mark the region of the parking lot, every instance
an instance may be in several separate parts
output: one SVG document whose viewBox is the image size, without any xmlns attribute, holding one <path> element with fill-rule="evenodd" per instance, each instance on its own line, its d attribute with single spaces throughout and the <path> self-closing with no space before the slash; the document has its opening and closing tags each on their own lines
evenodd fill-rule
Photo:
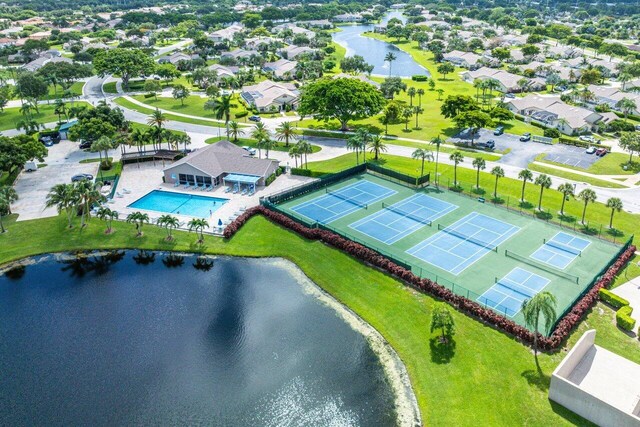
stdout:
<svg viewBox="0 0 640 427">
<path fill-rule="evenodd" d="M 595 154 L 587 154 L 585 148 L 581 147 L 575 147 L 563 145 L 561 150 L 554 150 L 554 152 L 550 153 L 545 156 L 544 160 L 579 168 L 588 169 L 593 164 L 601 158 Z"/>
<path fill-rule="evenodd" d="M 72 176 L 79 173 L 87 173 L 95 175 L 98 167 L 98 163 L 78 163 L 84 159 L 97 157 L 97 153 L 89 153 L 79 150 L 76 143 L 66 140 L 49 148 L 49 153 L 44 162 L 47 166 L 32 172 L 21 172 L 15 184 L 15 188 L 20 198 L 12 207 L 12 211 L 19 214 L 19 221 L 45 217 L 56 216 L 57 212 L 55 208 L 45 208 L 46 196 L 53 185 L 63 183 L 69 183 Z"/>
</svg>

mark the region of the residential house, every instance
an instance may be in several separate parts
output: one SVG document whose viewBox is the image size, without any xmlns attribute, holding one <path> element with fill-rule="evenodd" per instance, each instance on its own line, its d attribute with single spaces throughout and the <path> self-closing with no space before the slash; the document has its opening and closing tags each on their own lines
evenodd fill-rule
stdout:
<svg viewBox="0 0 640 427">
<path fill-rule="evenodd" d="M 478 64 L 482 57 L 472 52 L 465 52 L 457 50 L 454 50 L 450 52 L 443 55 L 443 61 L 447 61 L 457 66 L 469 69 L 473 69 L 477 68 Z"/>
<path fill-rule="evenodd" d="M 277 52 L 282 57 L 291 60 L 295 59 L 299 56 L 305 54 L 312 54 L 316 52 L 316 49 L 311 48 L 303 46 L 288 45 Z"/>
<path fill-rule="evenodd" d="M 285 23 L 272 28 L 272 33 L 276 34 L 280 33 L 286 29 L 291 30 L 294 35 L 303 34 L 308 37 L 306 38 L 313 39 L 316 34 L 315 32 L 301 27 L 295 24 L 291 23 Z"/>
<path fill-rule="evenodd" d="M 277 61 L 265 63 L 262 68 L 264 72 L 273 74 L 277 79 L 286 80 L 294 79 L 295 69 L 297 65 L 297 61 L 292 61 L 282 58 Z"/>
<path fill-rule="evenodd" d="M 299 92 L 293 84 L 281 82 L 277 83 L 270 80 L 266 80 L 255 85 L 244 87 L 240 95 L 247 104 L 261 112 L 280 111 L 284 109 L 288 106 L 291 108 L 295 108 L 299 99 Z"/>
<path fill-rule="evenodd" d="M 498 90 L 503 93 L 508 93 L 519 92 L 523 90 L 528 91 L 542 90 L 546 88 L 546 84 L 542 79 L 538 78 L 530 79 L 502 70 L 485 67 L 482 67 L 474 71 L 466 71 L 462 73 L 463 80 L 472 83 L 477 79 L 482 80 L 493 79 L 499 82 Z M 526 81 L 526 85 L 522 86 L 518 83 L 524 79 Z"/>
<path fill-rule="evenodd" d="M 72 63 L 73 61 L 69 58 L 57 56 L 53 56 L 45 54 L 22 66 L 22 68 L 28 71 L 34 72 L 38 70 L 48 63 L 61 62 Z"/>
<path fill-rule="evenodd" d="M 170 63 L 175 65 L 182 61 L 190 61 L 199 58 L 199 55 L 195 54 L 191 55 L 181 52 L 175 52 L 168 55 L 164 55 L 157 59 L 157 62 L 161 64 L 166 63 Z"/>
<path fill-rule="evenodd" d="M 229 60 L 238 61 L 244 59 L 248 59 L 254 57 L 260 56 L 260 52 L 253 50 L 237 49 L 230 52 L 225 52 L 221 54 L 220 58 L 224 60 Z"/>
<path fill-rule="evenodd" d="M 212 41 L 218 43 L 226 41 L 231 41 L 236 33 L 242 32 L 245 29 L 240 25 L 235 24 L 223 29 L 212 32 L 207 35 L 207 38 Z"/>
<path fill-rule="evenodd" d="M 353 23 L 360 22 L 364 19 L 360 13 L 344 13 L 346 14 L 342 14 L 334 16 L 333 19 L 335 22 L 346 23 Z"/>
<path fill-rule="evenodd" d="M 619 88 L 616 88 L 607 86 L 589 85 L 588 90 L 594 94 L 593 100 L 586 101 L 591 105 L 595 106 L 605 104 L 614 110 L 620 110 L 615 106 L 618 102 L 625 98 L 632 100 L 636 105 L 636 109 L 631 113 L 638 116 L 640 109 L 640 93 L 623 91 Z"/>
<path fill-rule="evenodd" d="M 240 68 L 236 66 L 225 66 L 218 64 L 214 64 L 207 67 L 210 69 L 216 71 L 219 79 L 226 78 L 232 78 L 236 75 Z"/>
<path fill-rule="evenodd" d="M 260 50 L 261 47 L 266 46 L 278 41 L 278 40 L 272 37 L 260 36 L 259 37 L 247 38 L 244 42 L 244 47 L 248 50 Z"/>
</svg>

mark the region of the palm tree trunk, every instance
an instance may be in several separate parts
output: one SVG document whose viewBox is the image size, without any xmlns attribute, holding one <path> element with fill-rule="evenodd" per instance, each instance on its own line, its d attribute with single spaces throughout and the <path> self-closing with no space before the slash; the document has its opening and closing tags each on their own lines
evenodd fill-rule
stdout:
<svg viewBox="0 0 640 427">
<path fill-rule="evenodd" d="M 523 179 L 523 183 L 521 195 L 521 201 L 524 202 L 524 197 L 526 182 L 527 181 Z"/>
<path fill-rule="evenodd" d="M 612 223 L 614 215 L 614 209 L 612 209 L 611 212 L 609 227 L 610 228 L 612 228 Z"/>
<path fill-rule="evenodd" d="M 540 212 L 541 208 L 541 204 L 544 188 L 544 186 L 541 186 L 540 196 L 539 197 L 539 202 L 538 209 Z"/>
<path fill-rule="evenodd" d="M 563 197 L 562 201 L 560 214 L 563 215 L 564 215 L 564 207 L 566 199 L 566 195 L 564 194 L 563 193 Z"/>
<path fill-rule="evenodd" d="M 438 169 L 439 151 L 439 143 L 437 146 L 436 160 L 435 171 L 435 175 L 436 189 L 438 186 Z"/>
<path fill-rule="evenodd" d="M 2 219 L 2 214 L 0 211 L 0 233 L 4 233 L 6 231 L 3 224 Z"/>
<path fill-rule="evenodd" d="M 581 223 L 584 224 L 585 217 L 587 205 L 588 202 L 586 200 L 585 202 L 582 215 Z"/>
<path fill-rule="evenodd" d="M 498 179 L 499 179 L 497 175 L 496 177 L 494 189 L 494 199 L 498 198 L 497 197 L 497 193 Z"/>
<path fill-rule="evenodd" d="M 421 178 L 424 174 L 424 165 L 425 159 L 423 156 L 422 160 L 421 169 Z"/>
</svg>

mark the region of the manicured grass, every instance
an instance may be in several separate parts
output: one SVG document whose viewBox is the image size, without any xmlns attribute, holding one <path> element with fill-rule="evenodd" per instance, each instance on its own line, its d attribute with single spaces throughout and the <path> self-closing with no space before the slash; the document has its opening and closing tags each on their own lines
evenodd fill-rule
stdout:
<svg viewBox="0 0 640 427">
<path fill-rule="evenodd" d="M 632 175 L 640 172 L 640 163 L 637 158 L 629 165 L 629 155 L 627 154 L 614 152 L 607 154 L 598 160 L 586 169 L 546 160 L 543 158 L 539 161 L 560 166 L 565 168 L 588 172 L 593 174 L 602 175 Z M 622 168 L 627 165 L 627 170 Z"/>
<path fill-rule="evenodd" d="M 0 186 L 5 186 L 3 185 L 12 186 L 15 181 L 21 170 L 20 168 L 14 168 L 13 170 L 9 172 L 5 171 L 0 171 Z"/>
<path fill-rule="evenodd" d="M 402 79 L 408 86 L 424 90 L 425 94 L 422 98 L 422 107 L 425 112 L 418 117 L 419 129 L 414 129 L 415 123 L 415 116 L 409 123 L 409 129 L 405 131 L 405 123 L 392 124 L 388 126 L 388 134 L 423 140 L 429 140 L 439 135 L 450 137 L 459 131 L 451 120 L 441 116 L 440 109 L 443 100 L 449 95 L 466 95 L 475 97 L 476 92 L 472 85 L 461 81 L 457 74 L 463 70 L 459 68 L 444 80 L 436 71 L 437 66 L 431 53 L 418 48 L 417 42 L 405 42 L 397 43 L 383 35 L 370 33 L 363 33 L 363 35 L 392 43 L 409 54 L 420 64 L 429 70 L 436 83 L 435 90 L 431 90 L 427 82 L 415 82 L 410 79 Z M 508 133 L 520 134 L 530 132 L 535 135 L 542 135 L 542 129 L 533 126 L 514 119 L 502 124 Z M 378 133 L 384 133 L 385 127 L 381 122 L 381 114 L 367 119 L 350 122 L 349 126 L 353 128 L 366 127 Z M 325 122 L 310 118 L 299 122 L 299 126 L 314 129 L 340 130 L 339 121 L 333 120 Z M 394 98 L 403 105 L 410 106 L 410 99 L 405 91 Z M 438 88 L 445 91 L 440 99 L 437 92 Z M 417 95 L 413 100 L 413 105 L 417 105 L 419 101 Z M 384 78 L 374 77 L 371 79 L 381 82 Z"/>
<path fill-rule="evenodd" d="M 640 263 L 640 255 L 635 255 L 630 261 L 626 267 L 615 279 L 612 285 L 612 288 L 615 288 L 629 281 L 630 280 L 640 276 L 640 265 L 637 263 Z"/>
<path fill-rule="evenodd" d="M 247 138 L 238 138 L 237 142 L 232 139 L 231 140 L 235 145 L 242 146 L 246 146 L 258 149 L 257 142 L 256 140 Z M 277 141 L 277 145 L 269 151 L 275 151 L 288 152 L 290 147 L 296 143 L 297 141 L 290 140 L 289 147 L 287 147 L 285 141 Z M 217 136 L 205 140 L 205 143 L 210 144 L 223 140 L 227 140 L 226 136 L 217 137 Z M 312 153 L 316 153 L 321 151 L 321 147 L 316 145 L 312 145 Z M 264 151 L 264 149 L 261 150 Z"/>
<path fill-rule="evenodd" d="M 58 85 L 57 88 L 57 93 L 53 85 L 49 85 L 49 92 L 46 98 L 52 100 L 65 97 L 64 89 Z M 76 82 L 71 85 L 69 89 L 72 96 L 82 96 L 83 92 L 82 92 L 85 82 Z"/>
<path fill-rule="evenodd" d="M 216 128 L 220 128 L 224 127 L 224 123 L 217 122 L 205 120 L 201 120 L 187 117 L 177 116 L 169 113 L 165 113 L 165 115 L 169 120 L 193 124 L 197 125 L 208 126 Z M 151 114 L 156 109 L 152 108 L 147 108 L 134 103 L 126 99 L 122 98 L 115 98 L 114 101 L 119 106 L 145 114 Z"/>
<path fill-rule="evenodd" d="M 178 100 L 172 98 L 160 97 L 157 100 L 153 98 L 145 98 L 142 94 L 131 97 L 147 105 L 152 109 L 157 108 L 188 115 L 199 117 L 215 119 L 215 115 L 212 111 L 204 109 L 204 105 L 208 99 L 198 96 L 192 95 L 188 98 L 184 100 L 184 105 Z M 247 111 L 237 94 L 233 98 L 234 106 L 231 111 L 231 117 L 234 121 L 236 114 L 243 113 Z"/>
<path fill-rule="evenodd" d="M 625 186 L 611 182 L 591 177 L 573 173 L 538 164 L 531 163 L 528 167 L 531 170 L 555 176 L 589 184 L 600 187 L 609 188 L 627 188 Z"/>
<path fill-rule="evenodd" d="M 25 256 L 50 251 L 120 248 L 136 248 L 158 250 L 194 251 L 237 256 L 280 256 L 296 262 L 311 279 L 377 329 L 396 350 L 407 367 L 414 388 L 425 425 L 477 425 L 479 419 L 485 425 L 522 425 L 535 426 L 587 424 L 584 420 L 548 400 L 549 375 L 566 353 L 562 351 L 551 355 L 540 355 L 540 372 L 536 367 L 531 350 L 511 338 L 460 313 L 453 311 L 456 328 L 453 345 L 443 348 L 438 345 L 436 335 L 429 331 L 429 322 L 435 299 L 406 288 L 399 282 L 322 243 L 308 241 L 259 217 L 252 219 L 229 241 L 207 236 L 203 248 L 195 245 L 196 235 L 176 231 L 176 240 L 170 244 L 164 241 L 165 231 L 145 224 L 143 238 L 136 238 L 133 225 L 119 222 L 114 225 L 115 233 L 105 236 L 103 223 L 93 218 L 87 228 L 67 230 L 62 216 L 46 219 L 16 223 L 8 220 L 9 232 L 0 236 L 0 244 L 8 250 L 0 252 L 0 263 Z M 597 328 L 597 344 L 640 363 L 640 343 L 616 330 L 613 311 L 599 304 L 568 340 L 569 346 L 573 345 L 586 329 Z"/>
<path fill-rule="evenodd" d="M 23 117 L 18 106 L 13 108 L 5 108 L 3 112 L 0 112 L 0 130 L 4 130 L 15 129 L 18 122 L 22 120 Z M 56 122 L 58 121 L 58 115 L 54 114 L 55 107 L 54 105 L 40 104 L 39 107 L 40 112 L 36 114 L 33 114 L 33 118 L 40 124 Z M 74 105 L 88 105 L 84 102 L 80 101 L 76 101 Z M 67 108 L 72 107 L 71 103 L 67 103 Z"/>
<path fill-rule="evenodd" d="M 633 234 L 638 235 L 638 225 L 640 221 L 640 215 L 624 211 L 615 214 L 613 224 L 617 231 L 609 230 L 608 227 L 611 211 L 603 204 L 604 200 L 588 205 L 586 216 L 590 233 L 601 233 L 611 238 L 615 237 L 619 241 L 628 239 Z M 498 195 L 502 198 L 504 203 L 516 209 L 522 209 L 532 214 L 536 213 L 537 204 L 540 188 L 529 181 L 526 186 L 525 197 L 528 203 L 521 205 L 519 201 L 521 195 L 522 181 L 506 177 L 499 180 Z M 333 173 L 355 165 L 356 155 L 351 153 L 328 160 L 308 163 L 308 168 L 315 172 L 326 173 Z M 543 193 L 542 206 L 545 212 L 536 214 L 541 218 L 560 222 L 559 212 L 562 199 L 562 194 L 555 190 L 557 183 Z M 409 158 L 384 154 L 379 163 L 388 168 L 416 176 L 420 174 L 420 161 Z M 583 202 L 572 199 L 565 203 L 565 215 L 562 219 L 565 225 L 579 229 L 584 228 L 580 223 L 583 207 Z M 476 181 L 476 171 L 468 168 L 473 158 L 465 157 L 464 162 L 457 169 L 458 180 L 466 192 L 470 192 Z M 453 184 L 454 166 L 440 163 L 437 171 L 441 174 L 439 182 L 444 186 Z M 495 177 L 487 172 L 480 172 L 480 186 L 485 192 L 485 196 L 492 196 L 495 181 Z M 425 163 L 425 173 L 429 172 L 435 180 L 435 162 Z M 371 159 L 372 155 L 367 152 L 367 158 Z M 445 153 L 442 158 L 447 158 Z"/>
<path fill-rule="evenodd" d="M 143 131 L 149 130 L 150 126 L 145 124 L 133 122 L 130 123 L 132 129 L 139 129 Z M 177 135 L 184 135 L 185 133 L 186 132 L 175 130 L 170 129 L 169 131 Z M 151 144 L 151 142 L 148 143 Z"/>
</svg>

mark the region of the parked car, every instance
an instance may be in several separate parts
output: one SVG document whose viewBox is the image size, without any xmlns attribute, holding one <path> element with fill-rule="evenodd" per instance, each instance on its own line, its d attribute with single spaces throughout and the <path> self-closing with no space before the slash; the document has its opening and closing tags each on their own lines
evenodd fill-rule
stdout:
<svg viewBox="0 0 640 427">
<path fill-rule="evenodd" d="M 71 180 L 72 182 L 76 182 L 84 180 L 87 180 L 92 181 L 94 178 L 95 177 L 91 174 L 85 173 L 82 173 L 72 176 Z"/>
<path fill-rule="evenodd" d="M 79 144 L 79 148 L 83 150 L 90 149 L 92 145 L 93 144 L 89 141 L 83 141 Z"/>
<path fill-rule="evenodd" d="M 261 121 L 261 117 L 256 115 L 253 115 L 249 117 L 249 120 L 255 122 L 259 122 Z"/>
<path fill-rule="evenodd" d="M 498 136 L 503 134 L 504 132 L 504 127 L 502 126 L 498 126 L 494 131 L 494 135 Z"/>
<path fill-rule="evenodd" d="M 46 145 L 45 143 L 48 142 L 55 144 L 59 143 L 61 139 L 58 131 L 42 130 L 44 131 L 40 132 L 39 141 Z"/>
<path fill-rule="evenodd" d="M 596 148 L 592 146 L 591 146 L 587 148 L 586 153 L 588 154 L 592 154 L 596 153 Z"/>
<path fill-rule="evenodd" d="M 592 136 L 588 135 L 581 135 L 580 137 L 579 135 L 579 140 L 587 142 L 593 142 L 594 140 L 594 138 Z"/>
<path fill-rule="evenodd" d="M 636 125 L 635 128 L 636 131 L 640 131 L 640 125 Z"/>
<path fill-rule="evenodd" d="M 515 95 L 511 93 L 507 93 L 506 95 L 505 93 L 505 97 L 510 99 L 514 99 L 515 97 Z"/>
<path fill-rule="evenodd" d="M 606 155 L 607 154 L 607 150 L 604 148 L 600 148 L 598 149 L 597 149 L 595 154 L 598 156 L 602 157 Z"/>
<path fill-rule="evenodd" d="M 254 148 L 247 146 L 243 146 L 242 148 L 248 152 L 251 156 L 254 156 L 256 154 L 256 150 Z"/>
<path fill-rule="evenodd" d="M 519 140 L 523 142 L 527 142 L 531 140 L 531 133 L 529 133 L 527 132 L 522 135 Z"/>
<path fill-rule="evenodd" d="M 44 143 L 45 147 L 50 147 L 54 145 L 54 143 L 52 139 L 47 137 L 45 138 L 39 138 L 39 140 L 43 145 Z"/>
</svg>

